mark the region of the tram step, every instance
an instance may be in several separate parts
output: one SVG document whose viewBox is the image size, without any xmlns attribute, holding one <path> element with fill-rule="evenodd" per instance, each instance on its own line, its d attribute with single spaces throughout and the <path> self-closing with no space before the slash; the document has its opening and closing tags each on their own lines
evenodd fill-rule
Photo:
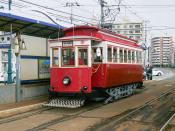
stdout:
<svg viewBox="0 0 175 131">
<path fill-rule="evenodd" d="M 74 99 L 60 98 L 56 98 L 51 100 L 50 99 L 49 103 L 45 104 L 43 104 L 43 106 L 56 107 L 73 108 L 77 108 L 80 107 L 84 105 L 85 101 L 84 99 Z"/>
</svg>

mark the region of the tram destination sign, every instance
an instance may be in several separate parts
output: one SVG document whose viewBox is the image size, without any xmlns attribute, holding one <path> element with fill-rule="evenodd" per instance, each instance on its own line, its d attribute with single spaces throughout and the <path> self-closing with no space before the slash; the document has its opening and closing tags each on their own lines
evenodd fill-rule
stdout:
<svg viewBox="0 0 175 131">
<path fill-rule="evenodd" d="M 73 45 L 73 41 L 62 41 L 62 46 L 65 47 L 72 47 Z"/>
</svg>

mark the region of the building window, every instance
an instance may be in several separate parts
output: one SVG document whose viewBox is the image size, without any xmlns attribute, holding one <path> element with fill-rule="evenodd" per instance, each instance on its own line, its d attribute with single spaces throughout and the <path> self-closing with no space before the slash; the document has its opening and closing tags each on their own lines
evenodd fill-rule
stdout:
<svg viewBox="0 0 175 131">
<path fill-rule="evenodd" d="M 141 26 L 137 24 L 136 26 L 135 24 L 135 28 L 140 28 Z"/>
<path fill-rule="evenodd" d="M 141 37 L 140 36 L 136 36 L 136 40 L 139 40 Z"/>
<path fill-rule="evenodd" d="M 133 28 L 133 25 L 129 25 L 129 28 Z"/>
<path fill-rule="evenodd" d="M 140 33 L 140 30 L 135 30 L 135 33 Z"/>
<path fill-rule="evenodd" d="M 128 37 L 132 39 L 133 37 L 134 36 L 130 36 Z"/>
<path fill-rule="evenodd" d="M 119 24 L 117 27 L 118 28 L 120 28 Z"/>
<path fill-rule="evenodd" d="M 125 30 L 127 27 L 127 25 L 124 25 Z"/>
<path fill-rule="evenodd" d="M 130 30 L 129 33 L 132 34 L 133 34 L 133 30 Z"/>
<path fill-rule="evenodd" d="M 118 34 L 120 34 L 120 31 L 117 31 Z"/>
</svg>

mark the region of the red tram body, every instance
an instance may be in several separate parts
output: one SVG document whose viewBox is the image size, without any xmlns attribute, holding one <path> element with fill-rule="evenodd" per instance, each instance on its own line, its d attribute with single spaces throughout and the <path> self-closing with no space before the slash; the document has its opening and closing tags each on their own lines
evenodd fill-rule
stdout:
<svg viewBox="0 0 175 131">
<path fill-rule="evenodd" d="M 102 93 L 106 98 L 106 103 L 114 99 L 118 99 L 125 96 L 133 94 L 135 88 L 142 86 L 143 80 L 143 70 L 141 54 L 142 54 L 142 50 L 139 46 L 136 41 L 109 31 L 90 26 L 79 26 L 70 28 L 64 30 L 65 36 L 61 38 L 54 40 L 50 40 L 50 52 L 51 60 L 50 64 L 51 68 L 50 70 L 51 76 L 50 88 L 49 90 L 51 99 L 49 104 L 46 104 L 50 106 L 63 107 L 77 107 L 82 106 L 85 100 L 82 101 L 82 98 L 78 100 L 73 97 L 75 96 L 87 96 L 92 94 L 96 92 L 94 96 L 98 96 L 98 92 L 104 92 Z M 70 61 L 72 58 L 74 61 L 72 64 Z M 78 101 L 79 104 L 74 104 Z M 64 96 L 67 99 L 63 99 Z M 77 101 L 73 102 L 72 100 Z M 80 59 L 82 59 L 82 63 Z"/>
</svg>

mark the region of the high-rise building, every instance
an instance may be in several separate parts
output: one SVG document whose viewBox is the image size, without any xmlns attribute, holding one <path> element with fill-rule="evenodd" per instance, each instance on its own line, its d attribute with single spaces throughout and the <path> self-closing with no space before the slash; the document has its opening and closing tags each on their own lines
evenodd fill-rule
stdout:
<svg viewBox="0 0 175 131">
<path fill-rule="evenodd" d="M 137 23 L 123 22 L 125 23 L 121 23 L 113 24 L 112 29 L 112 30 L 118 34 L 120 34 L 128 37 L 129 38 L 140 41 L 143 41 L 143 32 L 144 34 L 143 29 L 143 23 Z"/>
<path fill-rule="evenodd" d="M 150 52 L 151 54 L 150 53 L 151 60 L 150 58 L 152 65 L 159 66 L 168 66 L 172 65 L 173 61 L 173 42 L 172 37 L 155 37 L 151 39 L 151 47 Z"/>
</svg>

